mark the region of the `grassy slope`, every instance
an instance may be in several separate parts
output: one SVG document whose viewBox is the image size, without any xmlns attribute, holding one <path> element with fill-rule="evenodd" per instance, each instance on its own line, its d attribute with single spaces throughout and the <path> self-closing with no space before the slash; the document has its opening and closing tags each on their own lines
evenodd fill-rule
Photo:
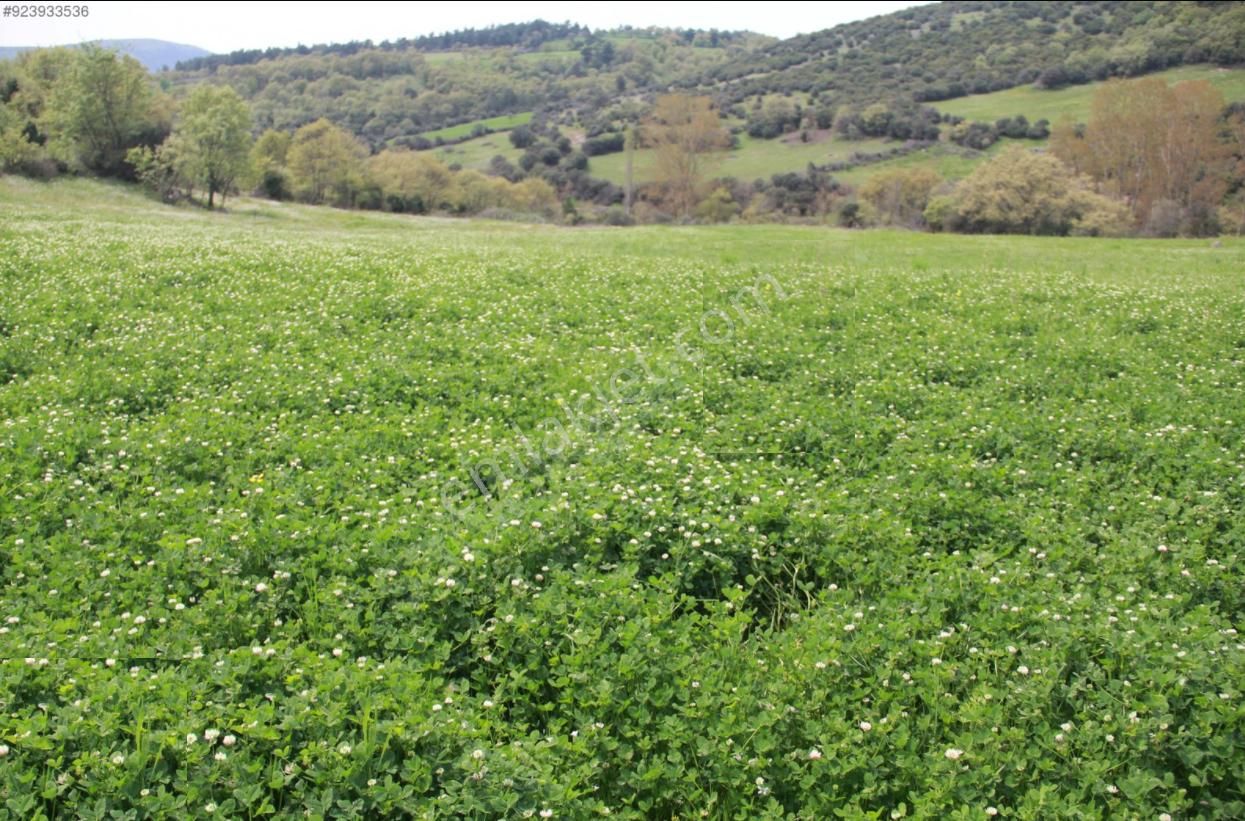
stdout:
<svg viewBox="0 0 1245 821">
<path fill-rule="evenodd" d="M 476 126 L 483 126 L 495 132 L 509 130 L 525 124 L 531 121 L 534 112 L 524 112 L 510 115 L 502 115 L 447 127 L 423 133 L 419 136 L 434 140 L 439 137 L 448 140 L 459 138 L 469 135 Z"/>
<path fill-rule="evenodd" d="M 835 178 L 856 186 L 873 175 L 886 170 L 901 168 L 930 168 L 946 179 L 955 180 L 965 177 L 982 161 L 1000 152 L 1010 145 L 1018 144 L 1030 148 L 1044 145 L 1044 142 L 1024 140 L 1001 139 L 984 151 L 966 149 L 950 143 L 942 143 L 899 157 L 853 168 L 836 174 Z"/>
<path fill-rule="evenodd" d="M 728 152 L 717 152 L 710 173 L 714 176 L 729 176 L 748 181 L 790 171 L 802 171 L 810 162 L 821 164 L 845 160 L 855 152 L 873 152 L 883 150 L 893 144 L 878 140 L 848 141 L 836 139 L 806 144 L 798 141 L 772 140 L 757 140 L 742 134 L 739 147 Z M 589 168 L 593 175 L 621 184 L 625 176 L 625 157 L 623 152 L 591 158 Z M 653 178 L 653 151 L 646 149 L 635 152 L 635 178 L 637 182 L 648 182 Z"/>
<path fill-rule="evenodd" d="M 1040 90 L 1029 85 L 992 93 L 965 97 L 933 104 L 941 111 L 961 116 L 967 119 L 992 122 L 1001 118 L 1024 114 L 1031 122 L 1044 118 L 1053 123 L 1066 116 L 1082 122 L 1088 118 L 1091 100 L 1100 83 L 1092 83 L 1052 91 Z M 1149 75 L 1174 83 L 1190 80 L 1208 80 L 1222 91 L 1228 102 L 1245 100 L 1245 68 L 1232 69 L 1209 66 L 1186 66 Z"/>
<path fill-rule="evenodd" d="M 430 149 L 436 156 L 448 164 L 457 163 L 466 168 L 481 170 L 486 169 L 494 156 L 500 155 L 515 163 L 523 152 L 512 145 L 506 133 L 498 132 L 440 148 Z"/>
</svg>

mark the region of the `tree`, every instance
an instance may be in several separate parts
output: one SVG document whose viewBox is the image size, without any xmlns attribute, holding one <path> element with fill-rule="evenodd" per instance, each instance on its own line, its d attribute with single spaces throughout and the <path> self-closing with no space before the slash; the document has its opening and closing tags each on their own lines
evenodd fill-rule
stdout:
<svg viewBox="0 0 1245 821">
<path fill-rule="evenodd" d="M 288 164 L 296 194 L 305 201 L 315 204 L 328 200 L 337 205 L 347 207 L 351 205 L 363 178 L 362 163 L 368 150 L 354 137 L 324 118 L 299 128 L 294 135 L 288 154 Z"/>
<path fill-rule="evenodd" d="M 1160 223 L 1170 223 L 1173 203 L 1184 212 L 1185 229 L 1198 234 L 1212 228 L 1213 216 L 1228 188 L 1230 148 L 1221 138 L 1223 95 L 1206 81 L 1189 81 L 1170 86 L 1160 78 L 1151 78 L 1107 82 L 1092 98 L 1090 123 L 1079 131 L 1062 124 L 1052 136 L 1052 150 L 1064 161 L 1092 176 L 1104 192 L 1123 198 L 1130 206 L 1139 225 L 1147 223 L 1156 204 L 1163 202 Z"/>
<path fill-rule="evenodd" d="M 942 178 L 933 170 L 926 168 L 885 170 L 869 178 L 860 188 L 859 196 L 872 207 L 882 223 L 916 228 L 924 225 L 924 212 L 934 189 L 942 182 Z"/>
<path fill-rule="evenodd" d="M 156 145 L 168 134 L 167 117 L 160 111 L 150 78 L 143 66 L 135 59 L 94 45 L 86 45 L 76 53 L 67 71 L 51 90 L 49 96 L 49 118 L 55 146 L 63 157 L 100 174 L 119 174 L 125 171 L 124 159 L 128 148 L 143 144 Z"/>
<path fill-rule="evenodd" d="M 246 173 L 250 143 L 251 116 L 248 106 L 230 86 L 201 85 L 192 92 L 182 107 L 180 120 L 174 132 L 180 139 L 179 159 L 183 165 L 182 174 L 206 188 L 208 195 L 208 208 L 214 207 L 215 194 L 220 193 L 223 199 L 238 177 Z"/>
<path fill-rule="evenodd" d="M 655 150 L 655 166 L 658 180 L 665 186 L 669 202 L 678 215 L 687 216 L 696 204 L 708 161 L 705 155 L 714 149 L 728 146 L 728 137 L 709 98 L 675 94 L 659 96 L 644 134 Z"/>
<path fill-rule="evenodd" d="M 287 165 L 288 152 L 293 138 L 289 132 L 268 129 L 256 140 L 250 152 L 250 172 L 258 191 L 269 198 L 277 200 L 287 199 L 290 195 Z"/>
<path fill-rule="evenodd" d="M 439 159 L 429 154 L 401 149 L 390 149 L 370 158 L 367 163 L 369 175 L 381 188 L 388 210 L 418 213 L 452 208 L 455 202 L 454 175 Z"/>
<path fill-rule="evenodd" d="M 979 166 L 955 188 L 950 196 L 934 198 L 926 209 L 925 217 L 934 229 L 958 230 L 973 233 L 1014 233 L 1044 235 L 1091 234 L 1117 234 L 1123 232 L 1128 222 L 1127 210 L 1121 203 L 1091 191 L 1090 181 L 1074 174 L 1055 157 L 1044 153 L 1035 153 L 1020 147 L 1013 147 Z"/>
</svg>

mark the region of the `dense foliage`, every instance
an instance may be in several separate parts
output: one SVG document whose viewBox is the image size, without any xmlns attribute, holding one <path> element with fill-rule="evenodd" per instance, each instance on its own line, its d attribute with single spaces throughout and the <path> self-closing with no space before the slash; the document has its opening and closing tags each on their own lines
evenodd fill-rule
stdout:
<svg viewBox="0 0 1245 821">
<path fill-rule="evenodd" d="M 1134 76 L 1185 63 L 1211 62 L 1228 65 L 1245 61 L 1245 3 L 1115 2 L 1013 2 L 975 1 L 933 3 L 784 40 L 710 69 L 701 80 L 730 102 L 763 92 L 804 91 L 855 104 L 882 101 L 933 101 L 1036 83 L 1051 87 L 1100 80 L 1112 76 Z"/>
</svg>

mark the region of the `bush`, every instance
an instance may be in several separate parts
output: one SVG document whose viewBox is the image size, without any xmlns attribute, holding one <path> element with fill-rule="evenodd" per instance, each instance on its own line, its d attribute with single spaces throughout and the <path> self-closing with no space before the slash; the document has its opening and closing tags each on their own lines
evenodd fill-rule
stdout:
<svg viewBox="0 0 1245 821">
<path fill-rule="evenodd" d="M 621 205 L 614 205 L 607 208 L 602 216 L 602 223 L 611 226 L 631 226 L 635 224 L 634 218 L 627 213 Z"/>
<path fill-rule="evenodd" d="M 1014 233 L 1044 235 L 1111 235 L 1125 233 L 1129 224 L 1128 211 L 1122 203 L 1093 192 L 1087 179 L 1075 174 L 1054 156 L 1015 147 L 981 165 L 955 188 L 950 197 L 931 200 L 925 211 L 926 223 L 940 230 L 957 230 L 973 233 Z"/>
<path fill-rule="evenodd" d="M 949 139 L 959 145 L 978 150 L 983 150 L 994 144 L 1000 136 L 994 125 L 980 122 L 967 122 L 954 126 L 950 133 Z"/>
<path fill-rule="evenodd" d="M 728 222 L 739 213 L 740 207 L 733 199 L 731 194 L 724 186 L 719 186 L 707 197 L 698 204 L 694 210 L 694 214 L 698 220 L 714 223 Z"/>
<path fill-rule="evenodd" d="M 925 223 L 923 215 L 932 192 L 943 180 L 936 172 L 925 168 L 886 170 L 869 178 L 860 188 L 860 197 L 873 208 L 880 222 L 885 224 L 915 228 L 923 227 Z"/>
<path fill-rule="evenodd" d="M 275 200 L 287 200 L 293 198 L 287 174 L 283 171 L 278 169 L 266 169 L 261 175 L 256 189 L 260 196 Z"/>
<path fill-rule="evenodd" d="M 590 139 L 584 142 L 582 149 L 584 154 L 589 157 L 621 152 L 625 147 L 625 135 L 621 133 L 612 133 Z"/>
</svg>

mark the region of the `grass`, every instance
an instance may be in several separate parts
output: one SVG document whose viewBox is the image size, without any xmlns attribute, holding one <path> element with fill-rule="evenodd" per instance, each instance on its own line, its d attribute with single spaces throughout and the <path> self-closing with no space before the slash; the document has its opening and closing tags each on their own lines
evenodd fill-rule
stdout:
<svg viewBox="0 0 1245 821">
<path fill-rule="evenodd" d="M 119 184 L 0 178 L 0 791 L 11 816 L 547 817 L 949 817 L 1225 817 L 1242 817 L 1245 533 L 1241 402 L 1245 387 L 1245 242 L 970 237 L 781 226 L 573 228 L 417 218 L 238 200 L 224 213 L 162 206 Z"/>
<path fill-rule="evenodd" d="M 1017 140 L 1002 138 L 984 151 L 967 149 L 948 143 L 939 143 L 918 151 L 899 157 L 856 167 L 835 174 L 836 179 L 851 185 L 858 185 L 877 173 L 892 169 L 930 168 L 947 180 L 957 180 L 966 176 L 984 160 L 999 153 L 1008 146 L 1018 144 L 1030 148 L 1044 145 L 1044 141 Z"/>
<path fill-rule="evenodd" d="M 1092 83 L 1055 90 L 1040 90 L 1030 85 L 987 94 L 973 95 L 933 104 L 938 110 L 973 120 L 992 122 L 998 119 L 1024 114 L 1031 122 L 1044 118 L 1053 123 L 1066 116 L 1083 123 L 1088 119 L 1092 97 L 1100 83 Z M 1171 83 L 1193 80 L 1208 80 L 1223 92 L 1227 102 L 1245 100 L 1245 69 L 1200 65 L 1182 67 L 1149 75 L 1162 78 Z"/>
<path fill-rule="evenodd" d="M 810 162 L 821 164 L 845 160 L 856 152 L 875 152 L 885 150 L 895 144 L 879 140 L 852 141 L 833 139 L 811 143 L 780 140 L 759 140 L 741 134 L 739 147 L 730 151 L 718 152 L 710 172 L 713 176 L 732 177 L 750 182 L 759 178 L 767 179 L 774 174 L 804 170 Z M 622 152 L 590 158 L 589 171 L 595 176 L 620 184 L 625 180 L 625 156 Z M 649 182 L 654 178 L 654 153 L 650 148 L 636 151 L 634 161 L 636 183 Z"/>
<path fill-rule="evenodd" d="M 523 151 L 513 146 L 505 132 L 498 132 L 451 145 L 427 150 L 434 152 L 437 157 L 447 164 L 457 163 L 466 168 L 480 170 L 486 169 L 494 156 L 501 155 L 516 164 Z"/>
<path fill-rule="evenodd" d="M 458 139 L 470 135 L 476 127 L 482 126 L 495 132 L 506 131 L 527 124 L 533 118 L 533 112 L 524 112 L 510 115 L 502 115 L 447 127 L 423 133 L 420 136 L 433 141 L 439 137 L 446 140 Z"/>
</svg>

